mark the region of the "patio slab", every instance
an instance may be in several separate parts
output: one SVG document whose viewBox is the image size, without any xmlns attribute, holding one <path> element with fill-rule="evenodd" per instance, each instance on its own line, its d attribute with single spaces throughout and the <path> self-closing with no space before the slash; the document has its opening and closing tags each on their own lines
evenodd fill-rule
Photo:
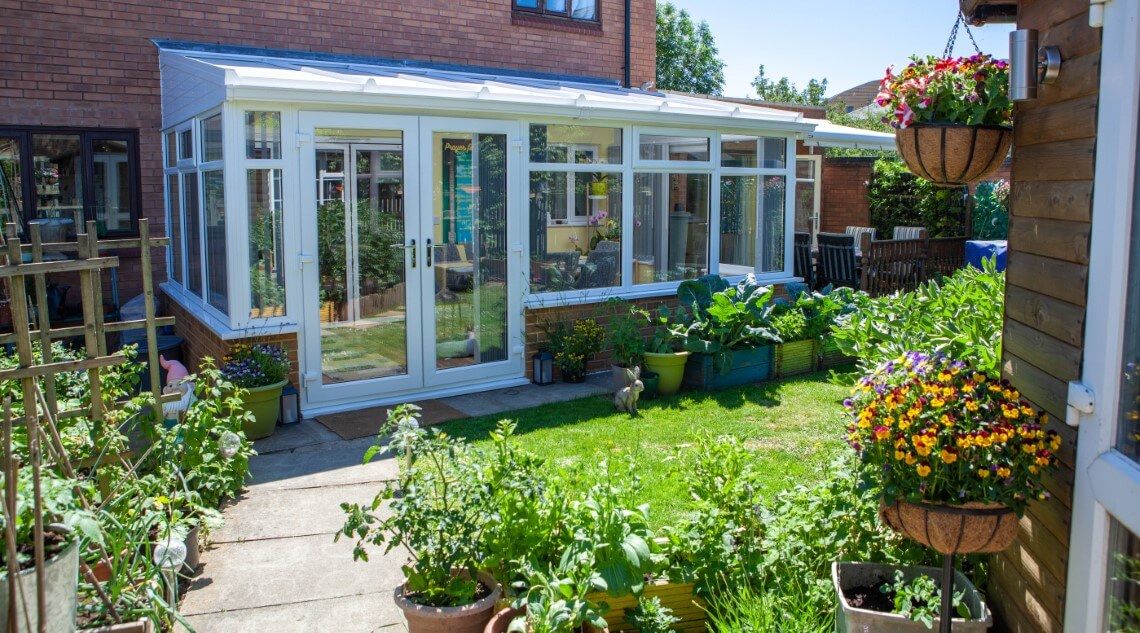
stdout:
<svg viewBox="0 0 1140 633">
<path fill-rule="evenodd" d="M 489 415 L 603 394 L 613 392 L 610 383 L 610 373 L 606 371 L 588 375 L 584 382 L 575 384 L 562 382 L 543 386 L 528 384 L 522 386 L 475 393 L 440 399 L 446 404 L 473 417 Z"/>
<path fill-rule="evenodd" d="M 211 534 L 211 540 L 215 545 L 269 539 L 321 535 L 333 535 L 341 528 L 345 516 L 340 507 L 341 502 L 369 504 L 382 487 L 381 483 L 369 482 L 328 487 L 268 489 L 246 495 L 228 504 L 224 510 L 225 524 Z"/>
<path fill-rule="evenodd" d="M 391 591 L 384 591 L 337 598 L 307 601 L 271 606 L 190 616 L 186 618 L 197 632 L 223 631 L 229 633 L 306 633 L 329 630 L 328 623 L 335 622 L 336 633 L 371 633 L 388 631 L 393 633 L 404 630 L 400 614 L 391 598 Z"/>
</svg>

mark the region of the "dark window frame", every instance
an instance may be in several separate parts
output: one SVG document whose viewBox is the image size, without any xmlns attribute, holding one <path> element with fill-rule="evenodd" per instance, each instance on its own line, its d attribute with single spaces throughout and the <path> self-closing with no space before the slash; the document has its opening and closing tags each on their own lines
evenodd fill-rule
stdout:
<svg viewBox="0 0 1140 633">
<path fill-rule="evenodd" d="M 142 216 L 141 203 L 141 183 L 139 133 L 138 129 L 124 128 L 74 127 L 58 126 L 0 126 L 0 136 L 18 139 L 20 152 L 20 168 L 24 176 L 21 188 L 24 202 L 22 212 L 23 224 L 20 228 L 24 235 L 28 235 L 28 221 L 38 218 L 38 211 L 36 207 L 35 178 L 29 176 L 33 173 L 32 137 L 38 134 L 74 135 L 79 137 L 82 166 L 83 191 L 82 200 L 85 222 L 96 221 L 95 212 L 94 165 L 94 142 L 101 140 L 126 141 L 128 162 L 130 225 L 128 230 L 106 231 L 99 236 L 115 238 L 138 236 L 138 220 Z M 76 227 L 76 231 L 82 231 L 82 227 Z"/>
<path fill-rule="evenodd" d="M 563 12 L 547 10 L 546 5 L 546 0 L 536 0 L 537 7 L 525 7 L 519 6 L 519 0 L 512 0 L 512 10 L 525 15 L 542 17 L 574 24 L 601 25 L 601 8 L 602 0 L 594 0 L 595 5 L 594 18 L 590 19 L 571 17 L 573 0 L 565 0 L 567 9 Z"/>
</svg>

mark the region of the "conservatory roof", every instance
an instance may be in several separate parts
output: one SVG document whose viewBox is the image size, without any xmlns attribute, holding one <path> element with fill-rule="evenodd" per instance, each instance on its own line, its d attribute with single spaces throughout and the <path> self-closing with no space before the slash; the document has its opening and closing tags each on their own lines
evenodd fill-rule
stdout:
<svg viewBox="0 0 1140 633">
<path fill-rule="evenodd" d="M 804 141 L 807 146 L 840 147 L 859 149 L 898 151 L 893 134 L 839 125 L 823 119 L 804 118 L 804 121 L 815 125 L 814 129 L 804 134 Z"/>
<path fill-rule="evenodd" d="M 197 44 L 158 40 L 162 73 L 164 125 L 171 125 L 227 100 L 283 100 L 296 103 L 332 103 L 357 106 L 409 107 L 420 111 L 429 110 L 600 118 L 662 124 L 807 133 L 816 126 L 797 112 L 624 87 L 610 81 L 563 76 L 314 53 Z"/>
</svg>

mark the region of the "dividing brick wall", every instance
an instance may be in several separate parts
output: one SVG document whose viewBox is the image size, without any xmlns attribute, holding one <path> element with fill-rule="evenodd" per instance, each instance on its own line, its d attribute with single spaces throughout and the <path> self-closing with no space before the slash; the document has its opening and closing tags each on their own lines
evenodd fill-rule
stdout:
<svg viewBox="0 0 1140 633">
<path fill-rule="evenodd" d="M 142 213 L 152 220 L 152 234 L 165 234 L 159 130 L 161 119 L 158 54 L 151 38 L 301 50 L 524 70 L 621 80 L 624 74 L 624 1 L 599 0 L 600 26 L 584 26 L 512 15 L 512 0 L 464 0 L 403 3 L 362 0 L 151 0 L 10 0 L 4 3 L 0 31 L 0 125 L 101 127 L 139 129 Z M 655 79 L 655 0 L 632 0 L 632 85 Z M 137 277 L 124 265 L 120 285 L 123 301 L 139 291 Z M 165 258 L 155 259 L 155 280 L 166 279 Z"/>
<path fill-rule="evenodd" d="M 850 157 L 824 157 L 822 168 L 820 230 L 824 232 L 843 232 L 847 226 L 870 226 L 870 218 L 868 192 L 868 185 L 876 158 Z"/>
</svg>

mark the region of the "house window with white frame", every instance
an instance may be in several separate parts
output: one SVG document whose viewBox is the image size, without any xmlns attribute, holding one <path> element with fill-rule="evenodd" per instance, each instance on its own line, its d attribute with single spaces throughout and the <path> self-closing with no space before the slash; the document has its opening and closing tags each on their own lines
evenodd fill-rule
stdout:
<svg viewBox="0 0 1140 633">
<path fill-rule="evenodd" d="M 534 124 L 529 127 L 530 159 L 528 200 L 530 227 L 530 284 L 532 293 L 609 288 L 621 286 L 622 196 L 622 129 L 573 125 Z"/>
</svg>

